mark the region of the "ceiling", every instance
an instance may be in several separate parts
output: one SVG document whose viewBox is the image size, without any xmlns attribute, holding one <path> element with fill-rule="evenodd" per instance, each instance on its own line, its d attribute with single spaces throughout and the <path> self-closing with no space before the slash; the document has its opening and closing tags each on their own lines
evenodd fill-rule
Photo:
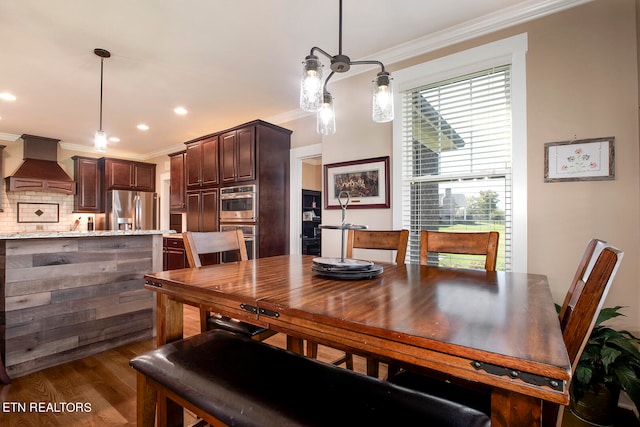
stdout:
<svg viewBox="0 0 640 427">
<path fill-rule="evenodd" d="M 276 123 L 282 123 L 302 116 L 298 104 L 301 63 L 314 45 L 332 54 L 338 54 L 338 1 L 282 0 L 58 0 L 54 2 L 38 0 L 0 1 L 0 92 L 10 92 L 18 98 L 14 101 L 0 101 L 0 139 L 11 140 L 24 133 L 60 139 L 66 148 L 92 152 L 94 132 L 99 128 L 100 58 L 93 53 L 94 48 L 108 49 L 112 56 L 104 60 L 103 109 L 103 128 L 108 136 L 118 136 L 121 142 L 109 143 L 107 155 L 120 155 L 143 159 L 179 150 L 185 141 L 258 118 Z M 584 3 L 589 0 L 345 0 L 343 14 L 343 52 L 353 60 L 378 59 L 388 66 L 394 62 L 450 44 Z M 359 72 L 376 73 L 366 68 L 353 67 L 346 76 Z M 181 117 L 172 111 L 178 106 L 186 107 L 188 114 Z M 140 131 L 135 127 L 140 123 L 148 124 L 149 131 Z"/>
</svg>

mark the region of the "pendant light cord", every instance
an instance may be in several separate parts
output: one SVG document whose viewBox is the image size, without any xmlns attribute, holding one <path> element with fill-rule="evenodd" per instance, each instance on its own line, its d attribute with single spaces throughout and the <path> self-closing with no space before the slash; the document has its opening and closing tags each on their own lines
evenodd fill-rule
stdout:
<svg viewBox="0 0 640 427">
<path fill-rule="evenodd" d="M 102 114 L 103 94 L 103 65 L 104 59 L 105 58 L 101 57 L 101 67 L 100 88 L 100 103 L 99 130 L 102 131 Z"/>
</svg>

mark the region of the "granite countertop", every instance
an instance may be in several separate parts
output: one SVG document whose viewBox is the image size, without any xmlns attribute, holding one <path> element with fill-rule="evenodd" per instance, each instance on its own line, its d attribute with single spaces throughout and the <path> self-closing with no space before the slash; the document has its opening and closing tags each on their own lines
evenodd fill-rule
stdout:
<svg viewBox="0 0 640 427">
<path fill-rule="evenodd" d="M 176 238 L 181 239 L 183 238 L 182 233 L 177 233 L 174 231 L 170 232 L 172 233 L 166 233 L 162 236 L 168 238 Z"/>
<path fill-rule="evenodd" d="M 175 230 L 131 230 L 127 231 L 115 230 L 107 230 L 105 231 L 74 231 L 58 232 L 46 231 L 24 232 L 18 232 L 0 233 L 0 240 L 34 239 L 65 238 L 98 237 L 121 236 L 151 235 L 160 234 L 165 235 L 170 234 L 174 234 Z"/>
</svg>

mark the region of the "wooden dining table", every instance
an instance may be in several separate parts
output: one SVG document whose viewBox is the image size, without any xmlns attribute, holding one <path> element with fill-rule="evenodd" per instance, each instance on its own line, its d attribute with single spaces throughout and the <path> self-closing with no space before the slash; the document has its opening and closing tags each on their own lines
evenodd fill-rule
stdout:
<svg viewBox="0 0 640 427">
<path fill-rule="evenodd" d="M 312 256 L 286 255 L 246 261 L 147 274 L 145 287 L 157 293 L 157 342 L 159 346 L 182 337 L 182 304 L 204 306 L 216 312 L 287 334 L 289 349 L 302 352 L 302 339 L 308 339 L 360 354 L 436 371 L 444 374 L 490 386 L 492 426 L 523 426 L 550 425 L 552 420 L 543 420 L 542 404 L 565 405 L 569 402 L 568 387 L 571 376 L 571 368 L 547 279 L 545 275 L 380 263 L 384 271 L 376 277 L 359 280 L 338 280 L 318 275 L 312 271 Z"/>
</svg>

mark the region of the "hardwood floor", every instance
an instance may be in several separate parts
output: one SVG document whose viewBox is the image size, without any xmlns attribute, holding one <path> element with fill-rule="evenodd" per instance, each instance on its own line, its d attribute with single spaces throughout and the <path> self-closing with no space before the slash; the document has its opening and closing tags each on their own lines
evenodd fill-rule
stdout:
<svg viewBox="0 0 640 427">
<path fill-rule="evenodd" d="M 136 387 L 135 372 L 128 365 L 129 360 L 137 355 L 153 348 L 155 344 L 152 339 L 142 342 L 129 345 L 14 379 L 11 384 L 0 386 L 0 426 L 12 427 L 47 426 L 119 426 L 136 424 Z M 199 333 L 198 313 L 195 309 L 185 307 L 185 336 Z M 339 357 L 341 352 L 319 345 L 319 360 L 330 361 Z M 285 347 L 285 337 L 280 333 L 265 341 L 276 346 Z M 366 360 L 354 355 L 354 369 L 364 374 L 366 367 Z M 580 427 L 589 425 L 566 415 L 564 427 Z M 185 413 L 185 425 L 196 420 L 191 414 Z M 380 370 L 381 377 L 386 376 L 386 367 L 383 363 Z M 624 424 L 630 426 L 636 424 Z"/>
</svg>

